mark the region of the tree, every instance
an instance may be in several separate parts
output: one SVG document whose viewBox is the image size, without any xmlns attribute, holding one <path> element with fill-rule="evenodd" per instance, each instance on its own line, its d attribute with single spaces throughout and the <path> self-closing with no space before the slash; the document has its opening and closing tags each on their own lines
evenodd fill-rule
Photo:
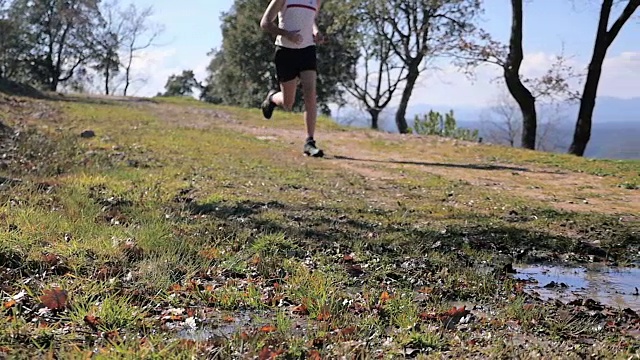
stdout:
<svg viewBox="0 0 640 360">
<path fill-rule="evenodd" d="M 406 74 L 403 91 L 395 118 L 400 133 L 406 133 L 408 129 L 406 118 L 406 111 L 415 86 L 420 75 L 425 69 L 431 59 L 456 52 L 460 43 L 459 39 L 475 29 L 474 23 L 481 10 L 481 0 L 371 0 L 371 9 L 374 15 L 373 20 L 381 23 L 380 41 L 384 41 L 390 44 L 394 55 L 399 59 Z"/>
<path fill-rule="evenodd" d="M 111 85 L 116 75 L 120 72 L 121 66 L 119 51 L 122 45 L 122 37 L 124 25 L 124 18 L 119 15 L 118 4 L 117 0 L 102 2 L 101 13 L 105 21 L 104 26 L 97 30 L 96 39 L 96 46 L 94 54 L 95 61 L 94 68 L 103 76 L 104 84 L 104 91 L 106 95 L 111 95 Z"/>
<path fill-rule="evenodd" d="M 21 23 L 11 16 L 4 1 L 0 1 L 0 78 L 22 81 L 25 74 L 24 67 L 25 58 L 28 53 L 28 49 L 25 39 L 26 31 L 24 31 Z"/>
<path fill-rule="evenodd" d="M 495 100 L 493 104 L 480 115 L 482 125 L 483 135 L 489 142 L 514 147 L 521 147 L 521 137 L 523 122 L 522 112 L 518 104 L 509 93 L 502 93 Z M 562 109 L 563 101 L 549 101 L 542 103 L 537 102 L 537 116 L 539 120 L 536 133 L 536 150 L 545 151 L 554 151 L 559 150 L 564 143 L 562 140 L 563 136 L 561 126 L 564 116 Z"/>
<path fill-rule="evenodd" d="M 103 20 L 98 8 L 98 0 L 15 0 L 11 5 L 11 17 L 23 24 L 25 32 L 25 40 L 30 50 L 25 62 L 29 68 L 29 75 L 34 82 L 43 86 L 50 91 L 57 91 L 58 85 L 72 78 L 76 69 L 87 62 L 91 57 L 95 48 L 95 30 L 103 26 Z"/>
<path fill-rule="evenodd" d="M 567 65 L 566 59 L 563 54 L 558 55 L 546 73 L 539 78 L 527 78 L 521 74 L 521 67 L 524 59 L 523 44 L 523 0 L 511 0 L 512 14 L 509 44 L 505 45 L 492 39 L 490 35 L 486 33 L 481 29 L 477 29 L 471 40 L 463 38 L 460 46 L 463 50 L 460 54 L 456 54 L 457 60 L 467 61 L 463 66 L 475 67 L 480 63 L 488 63 L 498 65 L 502 71 L 502 80 L 520 110 L 521 127 L 519 126 L 521 148 L 536 149 L 536 144 L 538 125 L 538 116 L 536 108 L 536 100 L 540 98 L 552 99 L 557 98 L 570 100 L 576 97 L 570 85 L 570 81 L 578 77 L 571 66 Z"/>
<path fill-rule="evenodd" d="M 124 48 L 123 62 L 121 64 L 124 68 L 124 86 L 123 95 L 127 96 L 130 86 L 134 80 L 131 73 L 133 61 L 137 53 L 150 47 L 156 45 L 156 39 L 165 31 L 162 25 L 148 22 L 153 14 L 153 8 L 150 6 L 139 10 L 134 4 L 131 4 L 120 13 L 123 23 L 123 28 L 122 41 Z"/>
<path fill-rule="evenodd" d="M 572 143 L 568 151 L 571 154 L 578 156 L 583 156 L 591 135 L 592 119 L 596 101 L 597 91 L 602 71 L 602 66 L 608 50 L 624 25 L 631 17 L 640 6 L 640 0 L 634 0 L 624 1 L 626 4 L 620 15 L 609 28 L 609 20 L 614 1 L 612 0 L 603 0 L 601 7 L 599 21 L 592 54 L 581 98 L 575 130 Z"/>
<path fill-rule="evenodd" d="M 375 8 L 373 3 L 364 1 L 356 1 L 356 8 L 349 12 L 351 16 L 355 17 L 357 23 L 354 27 L 358 33 L 356 45 L 360 50 L 360 61 L 354 64 L 354 72 L 356 77 L 348 80 L 343 86 L 350 95 L 354 97 L 371 117 L 370 125 L 372 129 L 379 129 L 379 116 L 393 98 L 400 83 L 406 80 L 404 67 L 400 65 L 392 50 L 392 44 L 384 39 L 384 23 L 375 20 Z"/>
<path fill-rule="evenodd" d="M 258 107 L 269 89 L 278 87 L 273 59 L 274 49 L 274 38 L 260 29 L 259 22 L 267 4 L 261 0 L 235 0 L 230 10 L 221 15 L 223 40 L 221 47 L 210 52 L 212 58 L 208 70 L 208 74 L 201 98 L 218 101 L 228 105 L 248 107 Z M 333 24 L 336 12 L 341 10 L 341 4 L 337 2 L 323 2 L 323 7 L 317 20 L 320 30 L 326 32 L 330 27 L 337 30 L 331 33 L 330 43 L 318 46 L 318 67 L 317 98 L 320 111 L 327 114 L 329 110 L 328 103 L 341 103 L 344 91 L 339 86 L 349 78 L 355 76 L 352 72 L 352 65 L 356 60 L 357 52 L 349 39 L 356 34 L 350 28 L 336 27 Z M 298 91 L 298 98 L 293 110 L 302 109 L 302 94 Z"/>
<path fill-rule="evenodd" d="M 503 67 L 504 79 L 508 89 L 520 108 L 522 115 L 522 134 L 521 139 L 522 147 L 529 149 L 535 149 L 536 136 L 537 130 L 537 117 L 535 103 L 535 98 L 531 92 L 523 83 L 520 74 L 521 65 L 524 57 L 522 44 L 523 40 L 523 7 L 522 0 L 511 0 L 512 12 L 512 20 L 509 44 L 509 51 Z"/>
<path fill-rule="evenodd" d="M 168 79 L 165 85 L 165 93 L 161 96 L 189 96 L 193 94 L 193 89 L 201 87 L 200 83 L 196 80 L 193 70 L 184 70 L 180 75 L 172 74 Z"/>
</svg>

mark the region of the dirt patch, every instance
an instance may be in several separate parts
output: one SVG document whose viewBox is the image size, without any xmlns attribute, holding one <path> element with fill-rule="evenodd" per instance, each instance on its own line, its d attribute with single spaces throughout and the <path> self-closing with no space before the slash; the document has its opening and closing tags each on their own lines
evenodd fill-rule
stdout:
<svg viewBox="0 0 640 360">
<path fill-rule="evenodd" d="M 405 169 L 443 177 L 447 179 L 467 182 L 475 186 L 510 192 L 518 196 L 546 202 L 555 209 L 582 212 L 595 212 L 609 214 L 640 214 L 640 191 L 612 187 L 599 176 L 531 165 L 523 166 L 493 162 L 487 163 L 478 158 L 456 156 L 456 149 L 480 146 L 479 144 L 419 135 L 403 135 L 377 132 L 351 131 L 326 131 L 320 128 L 317 136 L 320 144 L 328 149 L 325 160 L 371 180 L 378 179 L 398 179 L 404 176 L 400 170 Z M 269 141 L 274 141 L 299 147 L 299 140 L 306 136 L 302 122 L 299 129 L 284 129 L 270 127 L 271 123 L 266 123 L 262 126 L 253 125 L 250 121 L 241 121 L 222 110 L 165 104 L 143 104 L 148 107 L 161 119 L 180 126 L 201 129 L 220 127 L 254 136 Z M 371 141 L 398 142 L 398 151 L 379 151 L 368 149 Z"/>
</svg>

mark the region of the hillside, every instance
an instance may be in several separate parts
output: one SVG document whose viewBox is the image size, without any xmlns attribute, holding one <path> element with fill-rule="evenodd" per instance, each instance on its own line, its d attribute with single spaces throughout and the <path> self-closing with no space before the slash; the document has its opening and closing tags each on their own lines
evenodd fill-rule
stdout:
<svg viewBox="0 0 640 360">
<path fill-rule="evenodd" d="M 304 133 L 300 115 L 276 112 L 272 121 L 262 120 L 259 111 L 216 106 L 180 99 L 95 98 L 66 96 L 50 100 L 0 96 L 0 121 L 6 126 L 0 134 L 0 281 L 3 307 L 0 324 L 0 357 L 31 358 L 34 354 L 62 358 L 276 358 L 391 358 L 406 357 L 523 358 L 539 356 L 575 359 L 588 357 L 629 358 L 638 355 L 640 304 L 632 289 L 606 290 L 625 274 L 634 275 L 640 262 L 640 162 L 593 160 L 428 137 L 382 133 L 340 126 L 323 117 L 316 138 L 328 155 L 321 160 L 301 155 Z M 590 292 L 572 288 L 569 280 L 537 285 L 526 275 L 539 265 L 587 269 Z"/>
</svg>

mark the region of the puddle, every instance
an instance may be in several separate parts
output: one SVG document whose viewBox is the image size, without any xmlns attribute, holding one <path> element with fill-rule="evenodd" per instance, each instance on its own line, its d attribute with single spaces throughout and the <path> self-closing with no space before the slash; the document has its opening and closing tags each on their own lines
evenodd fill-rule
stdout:
<svg viewBox="0 0 640 360">
<path fill-rule="evenodd" d="M 221 340 L 226 340 L 241 332 L 245 329 L 262 322 L 259 319 L 263 318 L 257 312 L 248 312 L 231 314 L 214 313 L 208 314 L 207 319 L 196 326 L 184 326 L 178 331 L 176 335 L 179 339 L 190 340 L 198 342 L 203 342 Z"/>
<path fill-rule="evenodd" d="M 640 297 L 637 292 L 640 287 L 640 268 L 612 268 L 604 266 L 574 267 L 544 266 L 513 266 L 517 272 L 514 276 L 518 279 L 528 281 L 525 290 L 534 291 L 543 299 L 556 299 L 564 302 L 568 302 L 577 299 L 589 298 L 606 305 L 618 308 L 630 308 L 635 311 L 640 311 Z"/>
<path fill-rule="evenodd" d="M 186 329 L 183 329 L 178 332 L 177 337 L 181 339 L 190 340 L 197 342 L 206 342 L 210 340 L 225 339 L 229 339 L 241 329 L 241 327 L 237 325 L 225 325 L 218 327 L 207 327 L 194 329 L 190 328 Z"/>
</svg>

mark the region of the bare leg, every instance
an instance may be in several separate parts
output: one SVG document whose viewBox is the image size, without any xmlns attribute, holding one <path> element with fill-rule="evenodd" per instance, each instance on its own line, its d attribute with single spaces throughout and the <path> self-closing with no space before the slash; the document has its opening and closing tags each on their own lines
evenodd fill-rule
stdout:
<svg viewBox="0 0 640 360">
<path fill-rule="evenodd" d="M 306 126 L 308 138 L 313 139 L 314 137 L 317 119 L 317 108 L 316 87 L 317 71 L 302 71 L 300 77 L 303 91 L 305 111 L 304 114 L 304 118 Z"/>
<path fill-rule="evenodd" d="M 294 79 L 280 84 L 281 91 L 276 93 L 271 97 L 271 101 L 286 111 L 291 111 L 293 107 L 295 100 L 298 79 Z"/>
</svg>

